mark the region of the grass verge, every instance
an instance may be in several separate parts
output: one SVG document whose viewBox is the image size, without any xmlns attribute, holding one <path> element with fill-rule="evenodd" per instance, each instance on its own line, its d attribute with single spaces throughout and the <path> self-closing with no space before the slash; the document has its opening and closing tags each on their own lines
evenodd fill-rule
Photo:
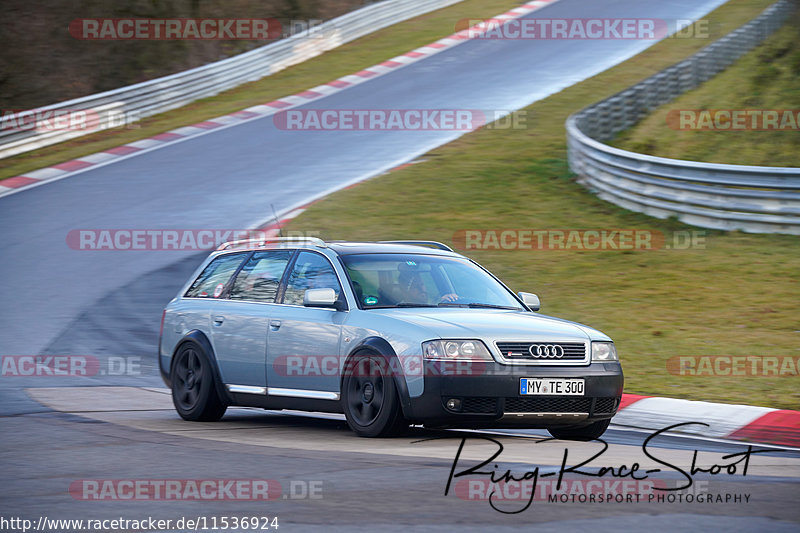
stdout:
<svg viewBox="0 0 800 533">
<path fill-rule="evenodd" d="M 707 231 L 704 246 L 685 250 L 597 251 L 472 250 L 467 252 L 514 288 L 539 293 L 544 312 L 597 327 L 615 339 L 624 364 L 627 392 L 795 409 L 800 408 L 799 377 L 675 376 L 667 370 L 667 359 L 677 355 L 785 355 L 800 357 L 800 283 L 800 241 L 796 237 Z M 509 130 L 484 128 L 424 156 L 427 161 L 334 194 L 317 203 L 290 224 L 290 230 L 319 232 L 328 239 L 375 240 L 398 238 L 435 239 L 450 243 L 457 231 L 467 229 L 643 229 L 665 233 L 696 230 L 673 220 L 660 220 L 627 211 L 603 201 L 575 183 L 567 167 L 563 122 L 571 113 L 623 89 L 684 58 L 710 42 L 702 39 L 668 39 L 614 68 L 526 108 L 527 129 Z M 767 0 L 732 0 L 708 16 L 713 36 L 723 35 L 753 18 L 772 2 Z"/>
<path fill-rule="evenodd" d="M 696 90 L 689 92 L 672 102 L 661 107 L 639 124 L 621 134 L 612 144 L 622 149 L 669 158 L 746 165 L 800 167 L 800 130 L 768 131 L 728 131 L 676 130 L 667 124 L 667 115 L 671 110 L 738 109 L 763 110 L 794 110 L 795 117 L 800 106 L 800 49 L 797 45 L 800 40 L 800 9 L 786 24 L 760 47 L 744 56 L 728 69 Z"/>
<path fill-rule="evenodd" d="M 144 119 L 136 124 L 137 128 L 122 128 L 107 130 L 9 158 L 0 160 L 0 180 L 149 137 L 159 133 L 219 116 L 296 93 L 358 71 L 446 36 L 454 32 L 458 21 L 464 19 L 486 19 L 525 3 L 519 0 L 466 0 L 452 6 L 423 15 L 368 35 L 315 58 L 262 79 L 196 102 L 178 109 Z"/>
</svg>

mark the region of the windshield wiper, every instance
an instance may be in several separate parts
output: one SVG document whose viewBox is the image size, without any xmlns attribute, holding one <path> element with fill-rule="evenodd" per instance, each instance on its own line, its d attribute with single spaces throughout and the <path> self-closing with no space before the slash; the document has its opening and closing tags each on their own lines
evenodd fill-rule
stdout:
<svg viewBox="0 0 800 533">
<path fill-rule="evenodd" d="M 437 305 L 422 303 L 404 302 L 400 302 L 394 305 L 369 306 L 365 309 L 380 309 L 403 308 L 424 308 L 422 307 L 429 308 L 427 307 L 433 308 L 437 307 Z"/>
<path fill-rule="evenodd" d="M 393 305 L 371 306 L 366 309 L 380 309 L 403 308 L 431 308 L 444 307 L 467 308 L 484 308 L 510 310 L 522 310 L 516 307 L 506 306 L 484 303 L 463 303 L 443 302 L 438 304 L 432 304 L 408 302 L 398 302 L 397 304 Z"/>
<path fill-rule="evenodd" d="M 508 306 L 499 305 L 484 303 L 475 303 L 477 302 L 463 304 L 447 302 L 443 302 L 437 305 L 440 307 L 451 307 L 474 308 L 488 308 L 493 309 L 516 310 L 521 310 L 520 308 Z"/>
<path fill-rule="evenodd" d="M 406 302 L 399 302 L 391 307 L 413 308 L 416 307 L 437 307 L 437 305 L 431 304 L 422 303 Z"/>
</svg>

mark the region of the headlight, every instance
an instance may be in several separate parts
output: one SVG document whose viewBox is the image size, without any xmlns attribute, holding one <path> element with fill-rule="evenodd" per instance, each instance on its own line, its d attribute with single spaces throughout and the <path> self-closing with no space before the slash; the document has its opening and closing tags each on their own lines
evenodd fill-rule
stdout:
<svg viewBox="0 0 800 533">
<path fill-rule="evenodd" d="M 613 342 L 592 342 L 592 362 L 599 362 L 618 361 L 618 358 L 615 346 Z"/>
<path fill-rule="evenodd" d="M 422 343 L 423 354 L 425 359 L 452 360 L 470 360 L 491 361 L 493 360 L 488 350 L 482 341 L 476 340 L 436 340 Z"/>
</svg>

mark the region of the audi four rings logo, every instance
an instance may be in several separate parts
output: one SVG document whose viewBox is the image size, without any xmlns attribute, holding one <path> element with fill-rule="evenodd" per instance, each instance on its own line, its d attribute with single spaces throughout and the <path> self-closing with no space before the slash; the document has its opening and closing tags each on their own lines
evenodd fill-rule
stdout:
<svg viewBox="0 0 800 533">
<path fill-rule="evenodd" d="M 533 357 L 540 358 L 561 358 L 564 356 L 565 352 L 563 347 L 559 345 L 538 344 L 534 344 L 529 347 L 529 352 Z"/>
</svg>

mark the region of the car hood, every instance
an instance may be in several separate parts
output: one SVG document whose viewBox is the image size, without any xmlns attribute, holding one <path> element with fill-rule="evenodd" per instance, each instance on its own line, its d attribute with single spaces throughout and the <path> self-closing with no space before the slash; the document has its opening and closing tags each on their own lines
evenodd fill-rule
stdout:
<svg viewBox="0 0 800 533">
<path fill-rule="evenodd" d="M 536 313 L 507 310 L 452 308 L 408 308 L 406 309 L 387 309 L 371 311 L 427 330 L 431 339 L 436 338 L 470 339 L 475 338 L 489 339 L 491 341 L 504 340 L 533 341 L 550 339 L 554 340 L 583 342 L 587 340 L 609 341 L 609 337 L 598 331 L 577 323 Z"/>
</svg>

